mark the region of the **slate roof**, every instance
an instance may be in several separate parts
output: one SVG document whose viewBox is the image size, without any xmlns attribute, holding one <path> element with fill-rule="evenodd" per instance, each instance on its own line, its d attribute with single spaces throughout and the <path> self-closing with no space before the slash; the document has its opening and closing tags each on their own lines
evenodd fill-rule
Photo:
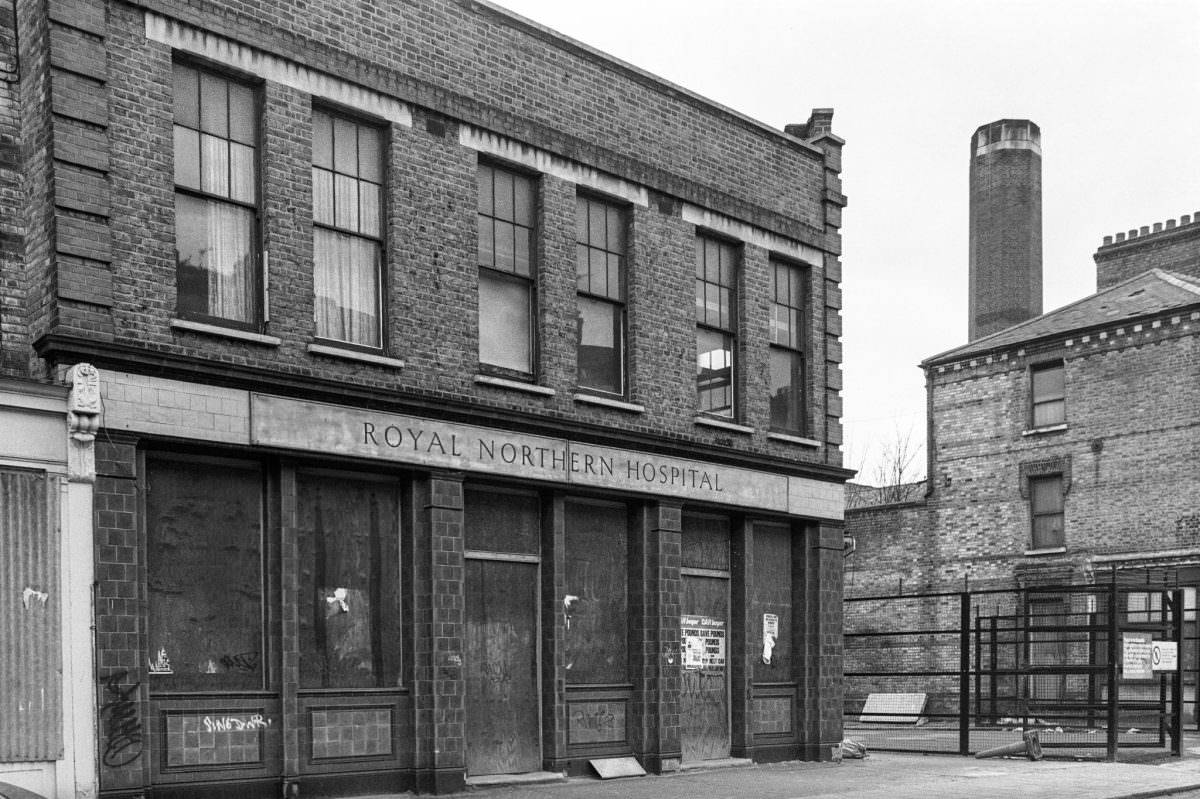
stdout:
<svg viewBox="0 0 1200 799">
<path fill-rule="evenodd" d="M 1154 315 L 1178 308 L 1200 304 L 1200 283 L 1196 279 L 1159 269 L 1152 269 L 1123 282 L 1055 310 L 934 356 L 922 362 L 923 368 L 938 362 L 953 361 L 1043 338 L 1117 323 L 1130 319 Z"/>
</svg>

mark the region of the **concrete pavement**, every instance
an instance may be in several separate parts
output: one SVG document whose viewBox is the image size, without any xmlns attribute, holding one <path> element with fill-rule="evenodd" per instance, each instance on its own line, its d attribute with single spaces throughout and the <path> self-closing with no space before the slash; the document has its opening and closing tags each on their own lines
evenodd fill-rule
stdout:
<svg viewBox="0 0 1200 799">
<path fill-rule="evenodd" d="M 1142 799 L 1200 789 L 1200 739 L 1188 737 L 1183 758 L 1170 758 L 1156 764 L 1045 760 L 1034 763 L 1022 757 L 979 759 L 950 755 L 871 753 L 866 759 L 829 763 L 739 764 L 721 768 L 692 768 L 671 775 L 622 778 L 603 781 L 589 778 L 561 779 L 546 783 L 472 786 L 466 795 L 472 799 L 835 799 L 1090 799 Z"/>
<path fill-rule="evenodd" d="M 573 779 L 554 783 L 472 789 L 468 796 L 477 799 L 830 799 L 1078 799 L 1138 799 L 1200 789 L 1200 757 L 1159 765 L 1095 762 L 1039 761 L 1010 758 L 979 760 L 950 755 L 918 755 L 879 753 L 865 759 L 823 764 L 794 763 L 686 770 L 675 774 L 609 780 Z"/>
</svg>

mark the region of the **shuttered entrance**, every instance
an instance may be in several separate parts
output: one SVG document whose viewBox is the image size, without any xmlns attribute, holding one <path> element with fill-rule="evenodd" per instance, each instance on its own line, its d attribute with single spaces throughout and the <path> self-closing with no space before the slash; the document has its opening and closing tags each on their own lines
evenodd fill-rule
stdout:
<svg viewBox="0 0 1200 799">
<path fill-rule="evenodd" d="M 542 763 L 537 665 L 539 652 L 537 591 L 540 559 L 540 505 L 537 495 L 526 492 L 468 489 L 466 493 L 465 541 L 466 545 L 464 672 L 466 684 L 465 750 L 467 776 L 519 773 L 540 770 Z"/>
<path fill-rule="evenodd" d="M 681 621 L 681 657 L 680 736 L 683 762 L 690 762 L 724 758 L 730 755 L 730 700 L 727 635 L 730 618 L 729 587 L 730 570 L 729 549 L 729 523 L 725 517 L 688 515 L 684 517 L 682 538 L 683 560 L 683 599 Z"/>
</svg>

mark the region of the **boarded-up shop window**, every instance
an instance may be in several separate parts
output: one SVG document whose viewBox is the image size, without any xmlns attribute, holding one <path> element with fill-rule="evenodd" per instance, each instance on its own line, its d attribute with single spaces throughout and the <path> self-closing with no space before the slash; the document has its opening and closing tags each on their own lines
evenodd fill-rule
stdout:
<svg viewBox="0 0 1200 799">
<path fill-rule="evenodd" d="M 750 633 L 750 645 L 755 651 L 762 650 L 761 656 L 754 658 L 754 680 L 761 682 L 792 680 L 792 539 L 790 529 L 783 525 L 755 524 L 753 530 L 752 622 Z"/>
<path fill-rule="evenodd" d="M 300 581 L 299 607 L 301 688 L 372 688 L 399 685 L 402 641 L 399 558 L 400 509 L 397 486 L 392 482 L 337 478 L 329 475 L 297 475 L 297 526 Z"/>
<path fill-rule="evenodd" d="M 562 601 L 566 625 L 565 642 L 568 683 L 575 684 L 621 683 L 628 682 L 628 615 L 627 508 L 622 504 L 569 501 L 566 505 L 565 551 L 566 555 L 566 591 Z"/>
<path fill-rule="evenodd" d="M 504 492 L 467 488 L 465 492 L 465 546 L 466 550 L 534 555 L 540 552 L 540 519 L 539 500 L 536 494 Z"/>
<path fill-rule="evenodd" d="M 263 559 L 263 482 L 260 467 L 255 463 L 209 460 L 179 460 L 154 457 L 148 460 L 147 537 L 150 685 L 154 691 L 235 690 L 264 688 Z"/>
<path fill-rule="evenodd" d="M 0 596 L 4 601 L 0 603 L 0 761 L 51 761 L 62 757 L 61 688 L 61 633 L 59 621 L 63 597 L 59 587 L 59 479 L 42 471 L 0 468 Z"/>
<path fill-rule="evenodd" d="M 682 567 L 690 568 L 725 571 L 730 570 L 730 524 L 728 519 L 724 517 L 693 515 L 684 516 L 682 542 Z"/>
</svg>

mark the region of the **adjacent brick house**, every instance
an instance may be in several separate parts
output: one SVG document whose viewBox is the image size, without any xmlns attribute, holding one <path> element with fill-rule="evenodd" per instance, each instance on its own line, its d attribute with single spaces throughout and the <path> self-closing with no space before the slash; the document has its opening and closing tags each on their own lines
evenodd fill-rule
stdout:
<svg viewBox="0 0 1200 799">
<path fill-rule="evenodd" d="M 843 470 L 840 422 L 840 148 L 827 108 L 779 132 L 484 2 L 443 0 L 376 6 L 253 4 L 196 0 L 19 0 L 22 218 L 18 259 L 5 260 L 3 349 L 7 373 L 51 385 L 84 361 L 98 368 L 103 407 L 95 458 L 95 740 L 101 796 L 264 796 L 406 790 L 454 792 L 472 777 L 533 771 L 586 773 L 590 759 L 632 755 L 654 773 L 708 758 L 827 759 L 840 734 Z"/>
<path fill-rule="evenodd" d="M 1191 621 L 1200 573 L 1200 474 L 1195 461 L 1200 435 L 1200 217 L 1186 217 L 1106 239 L 1095 255 L 1098 292 L 1081 300 L 923 361 L 928 391 L 928 476 L 923 495 L 904 503 L 848 508 L 846 529 L 857 545 L 846 566 L 847 597 L 1088 583 L 1113 570 L 1165 569 L 1185 587 Z M 1196 669 L 1196 653 L 1185 651 L 1185 669 Z"/>
</svg>

